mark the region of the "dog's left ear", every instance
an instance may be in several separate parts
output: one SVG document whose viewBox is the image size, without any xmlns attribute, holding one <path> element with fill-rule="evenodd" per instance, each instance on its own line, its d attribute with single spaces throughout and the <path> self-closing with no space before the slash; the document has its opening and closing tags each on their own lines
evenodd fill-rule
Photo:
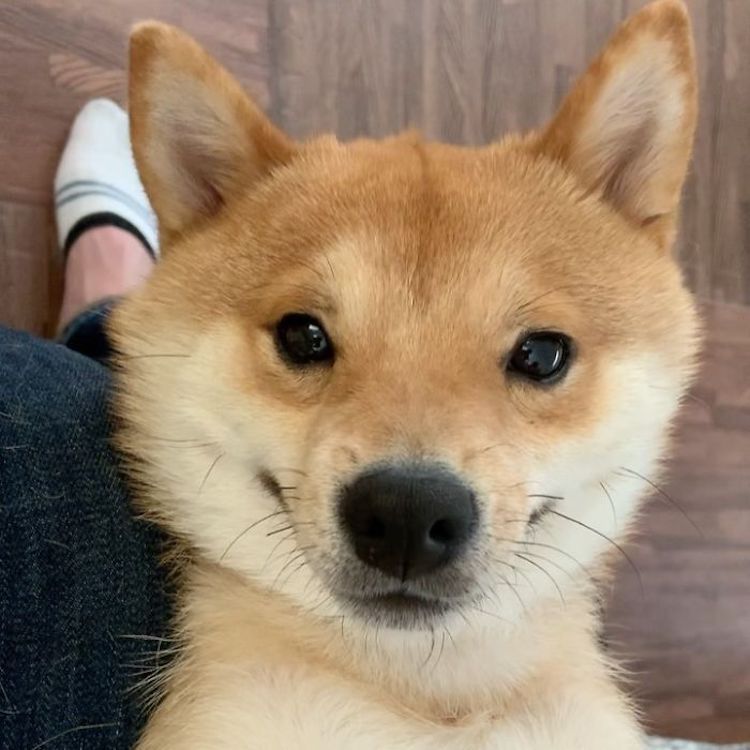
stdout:
<svg viewBox="0 0 750 750">
<path fill-rule="evenodd" d="M 130 71 L 129 102 L 132 142 L 136 162 L 147 193 L 157 215 L 163 240 L 176 236 L 190 227 L 213 216 L 236 195 L 252 186 L 273 168 L 288 162 L 295 150 L 293 143 L 272 124 L 241 88 L 238 82 L 192 39 L 174 27 L 158 22 L 144 22 L 135 27 L 130 38 Z"/>
<path fill-rule="evenodd" d="M 656 0 L 625 22 L 577 83 L 550 124 L 532 141 L 532 149 L 562 162 L 575 174 L 587 190 L 600 196 L 628 219 L 644 229 L 662 248 L 670 245 L 675 231 L 677 207 L 690 156 L 697 111 L 696 94 L 697 87 L 689 17 L 681 0 Z"/>
</svg>

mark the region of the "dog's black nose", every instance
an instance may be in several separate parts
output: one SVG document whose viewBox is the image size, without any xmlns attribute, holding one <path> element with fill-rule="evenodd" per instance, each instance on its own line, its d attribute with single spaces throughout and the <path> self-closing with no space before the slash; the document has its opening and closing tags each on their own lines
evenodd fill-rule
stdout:
<svg viewBox="0 0 750 750">
<path fill-rule="evenodd" d="M 368 565 L 402 581 L 427 575 L 456 558 L 471 540 L 477 524 L 477 509 L 473 493 L 458 477 L 438 466 L 422 465 L 389 466 L 366 472 L 345 488 L 341 501 L 341 519 L 358 557 Z"/>
</svg>

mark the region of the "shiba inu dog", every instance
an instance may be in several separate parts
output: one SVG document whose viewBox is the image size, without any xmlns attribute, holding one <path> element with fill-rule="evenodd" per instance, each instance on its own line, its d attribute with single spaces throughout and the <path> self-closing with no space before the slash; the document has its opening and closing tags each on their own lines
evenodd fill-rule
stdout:
<svg viewBox="0 0 750 750">
<path fill-rule="evenodd" d="M 693 374 L 698 339 L 695 309 L 669 252 L 696 119 L 696 84 L 689 19 L 679 0 L 657 0 L 623 24 L 544 128 L 475 149 L 426 142 L 416 133 L 342 144 L 330 135 L 297 144 L 272 125 L 222 68 L 180 31 L 155 22 L 139 25 L 132 34 L 130 98 L 133 152 L 159 221 L 164 258 L 150 282 L 115 313 L 111 331 L 120 354 L 118 409 L 123 425 L 119 440 L 136 483 L 139 507 L 172 533 L 181 591 L 177 656 L 161 682 L 160 700 L 139 744 L 139 750 L 474 750 L 632 750 L 644 742 L 635 711 L 616 684 L 614 667 L 598 647 L 595 581 L 622 540 L 665 450 L 668 427 Z"/>
</svg>

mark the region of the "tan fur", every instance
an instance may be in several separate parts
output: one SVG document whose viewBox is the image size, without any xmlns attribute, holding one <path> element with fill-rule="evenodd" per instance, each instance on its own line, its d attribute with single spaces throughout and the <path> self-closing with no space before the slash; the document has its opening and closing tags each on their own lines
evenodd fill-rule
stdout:
<svg viewBox="0 0 750 750">
<path fill-rule="evenodd" d="M 111 330 L 121 355 L 117 406 L 124 425 L 119 439 L 139 488 L 138 505 L 179 539 L 181 654 L 164 680 L 164 695 L 138 750 L 345 748 L 569 750 L 639 748 L 642 740 L 633 709 L 615 684 L 613 667 L 597 648 L 594 577 L 602 575 L 612 547 L 604 537 L 622 541 L 663 455 L 667 428 L 692 375 L 697 347 L 696 313 L 668 251 L 695 122 L 695 78 L 687 15 L 678 0 L 657 0 L 624 25 L 544 130 L 474 150 L 424 142 L 418 133 L 342 144 L 330 136 L 295 145 L 268 122 L 229 76 L 191 40 L 163 24 L 145 23 L 134 30 L 131 53 L 132 134 L 138 165 L 163 230 L 164 260 L 146 287 L 118 309 Z M 471 482 L 481 500 L 483 530 L 471 576 L 482 602 L 449 616 L 431 631 L 374 628 L 332 597 L 330 570 L 348 554 L 336 523 L 336 489 L 370 463 L 399 457 L 435 457 Z M 507 376 L 502 363 L 523 330 L 563 330 L 577 343 L 574 365 L 560 385 L 543 389 Z M 271 334 L 281 315 L 306 311 L 323 320 L 339 351 L 334 367 L 300 374 L 280 360 Z M 560 496 L 560 512 L 529 530 L 526 522 L 542 501 L 537 495 Z M 271 471 L 285 488 L 283 510 L 261 479 Z"/>
</svg>

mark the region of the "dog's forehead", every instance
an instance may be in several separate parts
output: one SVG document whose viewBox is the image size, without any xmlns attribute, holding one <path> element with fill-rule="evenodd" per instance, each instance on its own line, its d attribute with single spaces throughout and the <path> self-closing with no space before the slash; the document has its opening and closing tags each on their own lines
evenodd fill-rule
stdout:
<svg viewBox="0 0 750 750">
<path fill-rule="evenodd" d="M 593 216 L 586 216 L 584 192 L 567 173 L 552 162 L 532 156 L 516 141 L 491 147 L 472 149 L 411 141 L 403 137 L 393 141 L 360 143 L 317 150 L 279 184 L 284 195 L 274 195 L 270 212 L 281 210 L 286 217 L 285 224 L 308 234 L 305 251 L 321 257 L 321 262 L 331 262 L 334 247 L 343 247 L 362 264 L 381 271 L 397 267 L 399 276 L 437 283 L 456 282 L 468 270 L 484 275 L 502 274 L 502 266 L 516 259 L 527 267 L 538 263 L 562 273 L 588 262 L 603 250 L 609 211 L 595 210 Z"/>
<path fill-rule="evenodd" d="M 249 272 L 231 275 L 226 284 L 246 300 L 247 279 L 279 315 L 287 309 L 337 309 L 348 326 L 367 325 L 371 333 L 374 320 L 389 328 L 396 321 L 433 324 L 453 319 L 452 329 L 479 331 L 553 327 L 576 332 L 580 320 L 592 335 L 625 336 L 636 318 L 653 319 L 661 290 L 674 285 L 670 261 L 606 205 L 584 191 L 568 173 L 552 161 L 532 156 L 517 139 L 477 150 L 400 139 L 339 145 L 330 141 L 310 145 L 310 151 L 276 175 L 227 226 L 225 247 Z M 633 307 L 634 284 L 642 293 Z M 248 242 L 236 241 L 249 231 Z"/>
<path fill-rule="evenodd" d="M 399 141 L 393 144 L 367 143 L 314 155 L 295 176 L 296 194 L 281 209 L 288 220 L 276 225 L 303 234 L 294 256 L 281 261 L 279 271 L 309 281 L 316 277 L 333 289 L 338 299 L 364 309 L 369 305 L 393 306 L 436 305 L 446 310 L 452 300 L 464 308 L 490 301 L 495 307 L 522 302 L 528 295 L 540 293 L 545 285 L 587 277 L 592 255 L 603 243 L 588 234 L 566 179 L 516 148 L 469 149 Z"/>
<path fill-rule="evenodd" d="M 524 255 L 531 262 L 530 251 L 541 246 L 552 250 L 561 219 L 548 173 L 523 152 L 514 148 L 468 149 L 403 140 L 368 142 L 316 151 L 298 167 L 293 166 L 279 186 L 287 200 L 276 193 L 269 202 L 269 212 L 280 212 L 285 219 L 275 225 L 305 235 L 300 263 L 317 259 L 317 263 L 357 263 L 377 273 L 393 272 L 399 279 L 413 282 L 455 283 L 471 263 L 486 275 L 513 254 Z"/>
</svg>

